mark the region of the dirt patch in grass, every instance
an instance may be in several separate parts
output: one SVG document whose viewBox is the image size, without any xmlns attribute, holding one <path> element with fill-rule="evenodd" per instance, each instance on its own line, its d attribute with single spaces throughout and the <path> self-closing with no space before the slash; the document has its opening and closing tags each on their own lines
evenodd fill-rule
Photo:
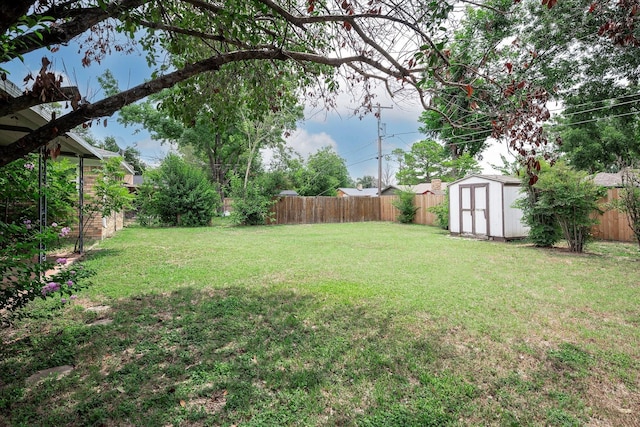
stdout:
<svg viewBox="0 0 640 427">
<path fill-rule="evenodd" d="M 640 394 L 637 389 L 633 392 L 627 388 L 624 383 L 619 382 L 614 383 L 603 378 L 601 374 L 596 378 L 590 381 L 589 380 L 586 404 L 593 409 L 594 413 L 589 420 L 589 425 L 600 426 L 631 427 L 636 427 L 640 426 Z"/>
<path fill-rule="evenodd" d="M 190 408 L 201 409 L 208 414 L 214 414 L 219 412 L 226 406 L 226 401 L 227 391 L 223 390 L 212 393 L 208 396 L 191 399 L 187 402 L 185 402 L 184 407 Z"/>
</svg>

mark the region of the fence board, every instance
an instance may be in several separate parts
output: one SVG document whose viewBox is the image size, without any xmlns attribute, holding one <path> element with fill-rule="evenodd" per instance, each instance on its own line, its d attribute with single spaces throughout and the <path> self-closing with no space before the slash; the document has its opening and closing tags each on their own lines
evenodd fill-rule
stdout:
<svg viewBox="0 0 640 427">
<path fill-rule="evenodd" d="M 399 211 L 391 204 L 397 196 L 384 196 L 382 197 L 282 197 L 274 205 L 272 209 L 274 216 L 274 224 L 302 224 L 348 222 L 383 221 L 395 221 Z M 442 202 L 445 197 L 430 195 L 417 195 L 414 203 L 420 208 L 417 213 L 415 223 L 430 225 L 435 224 L 435 216 L 427 209 Z"/>
<path fill-rule="evenodd" d="M 604 212 L 604 214 L 594 216 L 600 222 L 591 228 L 592 234 L 597 239 L 604 240 L 621 241 L 636 242 L 635 237 L 629 225 L 626 215 L 616 210 L 611 209 Z M 609 188 L 606 196 L 600 200 L 600 204 L 610 203 L 611 201 L 619 199 L 620 195 L 620 188 Z"/>
</svg>

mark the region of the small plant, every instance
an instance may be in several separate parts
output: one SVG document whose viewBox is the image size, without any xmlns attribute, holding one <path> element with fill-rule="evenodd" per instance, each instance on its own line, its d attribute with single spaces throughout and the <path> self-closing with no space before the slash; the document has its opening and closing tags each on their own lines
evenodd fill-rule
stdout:
<svg viewBox="0 0 640 427">
<path fill-rule="evenodd" d="M 404 224 L 412 223 L 419 208 L 415 206 L 413 202 L 415 195 L 412 191 L 400 191 L 398 194 L 398 198 L 393 202 L 393 206 L 399 210 L 398 218 L 397 216 L 398 221 Z"/>
<path fill-rule="evenodd" d="M 640 245 L 640 170 L 626 169 L 622 173 L 623 190 L 620 193 L 621 198 L 613 204 L 613 207 L 626 214 L 629 222 L 629 226 L 633 232 L 639 245 Z"/>
<path fill-rule="evenodd" d="M 41 247 L 53 247 L 57 239 L 66 237 L 71 230 L 67 227 L 60 227 L 54 222 L 50 227 L 46 227 L 42 232 L 37 229 L 30 220 L 24 220 L 23 224 L 17 225 L 0 222 L 0 258 L 2 262 L 0 269 L 2 277 L 0 283 L 0 324 L 7 325 L 18 319 L 29 317 L 28 313 L 23 310 L 28 303 L 38 298 L 46 299 L 59 298 L 62 305 L 75 299 L 75 294 L 79 289 L 87 287 L 81 283 L 86 278 L 93 274 L 79 265 L 71 269 L 64 269 L 67 258 L 58 258 L 55 262 L 44 259 L 40 260 L 41 253 Z M 56 267 L 60 270 L 56 273 L 46 277 L 47 272 L 52 270 Z"/>
<path fill-rule="evenodd" d="M 522 210 L 523 214 L 522 220 L 529 228 L 528 238 L 536 247 L 551 247 L 561 239 L 562 235 L 560 227 L 553 214 L 537 204 L 540 194 L 540 190 L 532 183 L 530 175 L 525 173 L 522 178 L 524 197 L 520 198 L 514 205 Z M 538 177 L 548 172 L 550 167 L 546 162 L 541 161 L 542 167 L 538 173 Z"/>
<path fill-rule="evenodd" d="M 447 191 L 443 202 L 438 205 L 429 208 L 428 211 L 436 215 L 437 223 L 438 226 L 445 230 L 449 230 L 449 195 Z"/>
<path fill-rule="evenodd" d="M 273 196 L 262 186 L 260 181 L 248 181 L 246 187 L 240 178 L 236 176 L 232 176 L 231 181 L 231 191 L 232 205 L 233 209 L 231 214 L 231 218 L 234 223 L 238 225 L 262 225 L 270 221 L 271 209 L 274 203 Z"/>
<path fill-rule="evenodd" d="M 107 218 L 124 210 L 131 207 L 134 197 L 123 184 L 124 172 L 121 168 L 122 157 L 114 157 L 102 162 L 102 167 L 97 177 L 95 185 L 95 194 L 92 196 L 88 195 L 86 203 L 82 207 L 85 218 L 83 229 L 81 232 L 84 236 L 87 228 L 94 218 Z M 78 238 L 75 249 L 78 250 L 79 240 Z"/>
</svg>

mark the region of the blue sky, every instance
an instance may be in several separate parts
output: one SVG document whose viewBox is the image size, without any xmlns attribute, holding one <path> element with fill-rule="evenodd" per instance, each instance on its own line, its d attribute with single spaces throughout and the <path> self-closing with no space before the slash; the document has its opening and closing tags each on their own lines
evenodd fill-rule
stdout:
<svg viewBox="0 0 640 427">
<path fill-rule="evenodd" d="M 365 175 L 377 176 L 377 119 L 372 113 L 361 118 L 353 116 L 352 112 L 356 105 L 352 104 L 348 95 L 339 96 L 336 109 L 330 111 L 305 109 L 305 120 L 298 124 L 298 128 L 287 140 L 288 144 L 305 157 L 323 147 L 329 145 L 345 160 L 352 178 L 356 179 Z M 94 63 L 87 67 L 82 67 L 78 44 L 72 43 L 68 46 L 64 46 L 55 54 L 42 50 L 26 55 L 23 63 L 17 60 L 3 65 L 9 72 L 9 79 L 23 88 L 23 78 L 29 73 L 35 74 L 39 71 L 42 56 L 47 56 L 52 62 L 51 70 L 64 75 L 66 84 L 78 86 L 81 94 L 90 102 L 102 99 L 104 95 L 101 91 L 97 78 L 108 69 L 115 75 L 121 90 L 133 87 L 149 79 L 151 71 L 148 67 L 143 52 L 136 52 L 126 55 L 115 52 L 104 59 L 100 64 Z M 383 132 L 382 154 L 388 154 L 395 148 L 409 150 L 413 143 L 425 138 L 418 130 L 418 118 L 422 109 L 416 104 L 397 104 L 382 91 L 378 96 L 379 105 L 393 107 L 382 109 L 381 120 Z M 131 127 L 125 127 L 117 123 L 117 114 L 107 120 L 108 126 L 92 126 L 92 132 L 99 140 L 112 135 L 121 147 L 134 145 L 141 152 L 143 161 L 156 165 L 171 147 L 150 139 L 149 134 Z M 487 173 L 492 172 L 487 163 L 499 163 L 499 153 L 506 151 L 504 147 L 496 146 L 484 153 L 485 159 L 482 163 Z M 387 167 L 383 161 L 383 171 Z"/>
</svg>

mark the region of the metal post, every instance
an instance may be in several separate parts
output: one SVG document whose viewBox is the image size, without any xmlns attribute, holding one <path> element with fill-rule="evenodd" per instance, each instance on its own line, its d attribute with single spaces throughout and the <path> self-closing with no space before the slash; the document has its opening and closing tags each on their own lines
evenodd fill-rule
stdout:
<svg viewBox="0 0 640 427">
<path fill-rule="evenodd" d="M 381 186 L 382 180 L 381 182 L 382 170 L 382 147 L 381 124 L 381 108 L 390 109 L 394 107 L 382 107 L 378 104 L 377 118 L 378 150 L 378 196 L 381 196 Z"/>
<path fill-rule="evenodd" d="M 84 158 L 81 154 L 79 157 L 79 162 L 78 183 L 79 187 L 78 212 L 79 227 L 78 236 L 78 253 L 83 253 L 84 251 L 83 245 L 84 229 L 84 217 L 83 213 L 84 205 Z"/>
<path fill-rule="evenodd" d="M 38 165 L 38 180 L 39 200 L 38 204 L 39 218 L 39 230 L 42 237 L 46 230 L 47 222 L 47 199 L 46 194 L 47 176 L 47 153 L 46 146 L 40 147 Z M 46 245 L 44 241 L 41 237 L 39 243 L 39 263 L 42 264 L 46 261 Z"/>
</svg>

